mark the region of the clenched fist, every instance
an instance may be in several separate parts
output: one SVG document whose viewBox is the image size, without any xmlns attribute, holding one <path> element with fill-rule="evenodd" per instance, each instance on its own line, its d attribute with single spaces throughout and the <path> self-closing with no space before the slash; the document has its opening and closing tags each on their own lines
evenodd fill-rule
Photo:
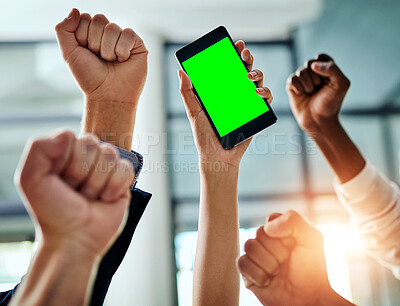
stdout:
<svg viewBox="0 0 400 306">
<path fill-rule="evenodd" d="M 104 15 L 96 15 L 92 18 L 88 13 L 81 14 L 77 9 L 73 9 L 67 18 L 56 26 L 57 38 L 64 58 L 82 90 L 88 99 L 113 101 L 129 103 L 136 103 L 145 83 L 147 71 L 147 58 L 148 52 L 141 38 L 131 29 L 122 29 L 117 25 L 109 22 Z"/>
<path fill-rule="evenodd" d="M 77 140 L 72 132 L 66 131 L 51 137 L 34 140 L 28 144 L 16 173 L 16 183 L 19 188 L 26 207 L 42 237 L 42 243 L 48 246 L 71 248 L 96 256 L 100 256 L 105 253 L 122 227 L 130 197 L 129 187 L 134 178 L 132 165 L 126 160 L 119 158 L 118 151 L 112 146 L 105 144 L 99 144 L 97 138 L 88 135 Z"/>
<path fill-rule="evenodd" d="M 350 86 L 350 82 L 335 63 L 332 58 L 325 54 L 319 54 L 316 59 L 309 60 L 304 67 L 300 67 L 297 71 L 288 78 L 286 91 L 287 89 L 292 110 L 295 117 L 302 129 L 308 133 L 311 137 L 315 137 L 319 132 L 331 123 L 336 123 L 343 100 Z"/>
<path fill-rule="evenodd" d="M 247 287 L 254 293 L 263 305 L 295 306 L 322 305 L 353 305 L 334 292 L 329 283 L 325 263 L 323 239 L 321 233 L 310 225 L 297 213 L 293 211 L 289 211 L 284 214 L 272 214 L 264 226 L 259 228 L 255 239 L 248 240 L 245 245 L 245 254 L 237 260 L 238 268 L 244 279 Z"/>
</svg>

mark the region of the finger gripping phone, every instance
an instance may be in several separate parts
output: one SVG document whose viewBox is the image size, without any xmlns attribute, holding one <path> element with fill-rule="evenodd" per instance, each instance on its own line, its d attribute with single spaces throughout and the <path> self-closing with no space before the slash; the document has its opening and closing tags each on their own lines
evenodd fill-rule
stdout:
<svg viewBox="0 0 400 306">
<path fill-rule="evenodd" d="M 258 96 L 255 90 L 257 87 L 256 83 L 248 79 L 247 74 L 249 70 L 246 63 L 242 61 L 241 57 L 225 27 L 221 26 L 180 49 L 176 53 L 176 57 L 183 70 L 187 73 L 193 85 L 194 92 L 206 115 L 216 135 L 224 148 L 229 149 L 275 123 L 277 119 L 267 100 Z"/>
</svg>

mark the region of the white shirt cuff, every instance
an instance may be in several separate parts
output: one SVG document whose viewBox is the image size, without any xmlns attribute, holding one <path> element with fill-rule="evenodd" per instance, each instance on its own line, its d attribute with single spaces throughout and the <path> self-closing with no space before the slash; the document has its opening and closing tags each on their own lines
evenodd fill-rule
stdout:
<svg viewBox="0 0 400 306">
<path fill-rule="evenodd" d="M 334 179 L 334 187 L 337 194 L 343 197 L 348 201 L 356 201 L 362 199 L 366 194 L 366 190 L 370 190 L 372 186 L 377 178 L 378 171 L 377 171 L 376 167 L 367 161 L 364 167 L 356 176 L 346 183 L 340 184 L 337 178 Z"/>
</svg>

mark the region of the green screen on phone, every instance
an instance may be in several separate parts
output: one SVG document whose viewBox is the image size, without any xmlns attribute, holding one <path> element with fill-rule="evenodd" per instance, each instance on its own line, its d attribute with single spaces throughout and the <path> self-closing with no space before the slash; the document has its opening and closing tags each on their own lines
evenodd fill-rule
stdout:
<svg viewBox="0 0 400 306">
<path fill-rule="evenodd" d="M 270 110 L 265 102 L 255 91 L 256 85 L 247 78 L 247 71 L 228 37 L 226 37 L 190 58 L 181 63 L 183 66 L 214 124 L 221 138 L 222 137 Z"/>
</svg>

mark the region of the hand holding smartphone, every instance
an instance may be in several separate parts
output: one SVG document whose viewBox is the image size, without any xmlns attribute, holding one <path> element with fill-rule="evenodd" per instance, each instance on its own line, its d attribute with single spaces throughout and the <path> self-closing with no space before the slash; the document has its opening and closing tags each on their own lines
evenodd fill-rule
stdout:
<svg viewBox="0 0 400 306">
<path fill-rule="evenodd" d="M 176 52 L 176 57 L 181 66 L 192 81 L 194 92 L 220 142 L 225 149 L 229 149 L 252 136 L 276 122 L 277 118 L 266 100 L 257 95 L 255 90 L 258 86 L 247 78 L 248 68 L 243 61 L 225 27 L 220 26 L 202 37 L 184 47 Z"/>
</svg>

